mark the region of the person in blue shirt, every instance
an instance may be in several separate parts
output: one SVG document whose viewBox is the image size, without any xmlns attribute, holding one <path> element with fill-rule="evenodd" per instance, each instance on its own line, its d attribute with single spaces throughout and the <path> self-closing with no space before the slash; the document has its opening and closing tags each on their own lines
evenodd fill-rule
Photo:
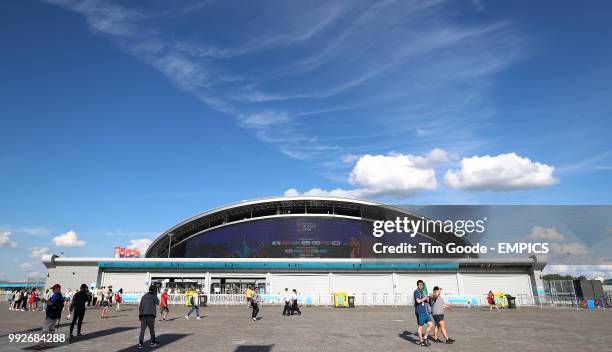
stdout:
<svg viewBox="0 0 612 352">
<path fill-rule="evenodd" d="M 429 346 L 428 336 L 433 326 L 432 320 L 426 309 L 425 304 L 429 302 L 429 297 L 425 295 L 423 291 L 424 283 L 422 280 L 417 280 L 417 288 L 414 292 L 414 302 L 416 319 L 417 319 L 418 328 L 419 346 Z M 423 337 L 423 325 L 427 325 L 427 328 Z"/>
<path fill-rule="evenodd" d="M 47 307 L 45 314 L 45 319 L 43 323 L 42 334 L 53 334 L 59 324 L 64 304 L 64 298 L 61 293 L 61 286 L 58 284 L 56 284 L 51 287 L 53 294 L 48 300 L 43 298 L 43 303 L 46 303 Z M 38 346 L 41 347 L 45 347 L 45 339 L 40 339 Z"/>
</svg>

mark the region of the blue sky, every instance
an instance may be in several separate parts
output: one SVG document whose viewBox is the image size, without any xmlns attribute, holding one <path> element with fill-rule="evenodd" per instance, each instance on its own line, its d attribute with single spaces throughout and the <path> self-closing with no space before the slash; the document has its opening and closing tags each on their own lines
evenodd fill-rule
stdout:
<svg viewBox="0 0 612 352">
<path fill-rule="evenodd" d="M 110 256 L 114 246 L 151 238 L 185 218 L 216 206 L 246 199 L 288 194 L 327 194 L 371 199 L 398 204 L 609 204 L 612 193 L 612 47 L 611 4 L 601 0 L 582 5 L 549 1 L 508 3 L 483 1 L 279 2 L 113 2 L 53 0 L 48 2 L 26 1 L 0 3 L 0 88 L 0 255 L 15 264 L 14 270 L 0 269 L 1 277 L 14 279 L 45 272 L 38 258 L 41 253 L 61 253 L 74 256 Z"/>
</svg>

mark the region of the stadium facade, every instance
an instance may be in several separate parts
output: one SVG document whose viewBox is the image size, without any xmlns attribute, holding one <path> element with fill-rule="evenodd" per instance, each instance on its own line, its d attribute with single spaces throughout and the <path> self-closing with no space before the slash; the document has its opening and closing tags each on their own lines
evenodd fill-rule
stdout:
<svg viewBox="0 0 612 352">
<path fill-rule="evenodd" d="M 53 256 L 43 261 L 48 270 L 47 285 L 58 282 L 67 288 L 75 289 L 85 282 L 91 285 L 122 288 L 127 292 L 143 292 L 151 284 L 175 288 L 196 287 L 208 295 L 240 294 L 249 285 L 254 285 L 267 295 L 278 295 L 286 288 L 295 288 L 311 302 L 324 302 L 334 292 L 342 291 L 356 296 L 357 301 L 379 304 L 398 303 L 398 297 L 408 297 L 414 288 L 417 280 L 422 279 L 430 286 L 441 286 L 446 294 L 467 300 L 484 295 L 490 290 L 500 291 L 523 298 L 518 302 L 529 302 L 544 292 L 540 273 L 546 264 L 532 258 L 480 258 L 476 255 L 441 255 L 415 254 L 408 259 L 377 255 L 371 251 L 374 241 L 384 241 L 391 246 L 397 244 L 397 236 L 378 240 L 372 236 L 373 221 L 407 217 L 411 219 L 422 219 L 421 215 L 398 208 L 368 201 L 323 197 L 283 197 L 243 202 L 215 209 L 187 219 L 163 233 L 149 246 L 144 258 L 64 258 Z M 448 232 L 420 233 L 409 240 L 414 243 L 425 242 L 442 245 L 452 242 L 469 246 L 468 240 Z"/>
</svg>

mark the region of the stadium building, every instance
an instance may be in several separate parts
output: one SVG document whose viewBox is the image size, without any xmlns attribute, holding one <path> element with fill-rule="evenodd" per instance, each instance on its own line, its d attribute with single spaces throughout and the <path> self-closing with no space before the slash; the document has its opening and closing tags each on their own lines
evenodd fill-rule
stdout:
<svg viewBox="0 0 612 352">
<path fill-rule="evenodd" d="M 474 303 L 490 290 L 504 292 L 518 297 L 517 304 L 533 302 L 536 296 L 543 294 L 541 272 L 545 265 L 534 258 L 500 259 L 486 259 L 473 255 L 437 255 L 416 254 L 407 259 L 397 260 L 389 256 L 382 257 L 372 252 L 372 244 L 381 240 L 390 245 L 398 244 L 399 238 L 391 236 L 379 239 L 372 236 L 373 221 L 401 218 L 422 219 L 421 215 L 399 208 L 368 201 L 323 197 L 283 197 L 243 202 L 211 210 L 183 221 L 160 235 L 149 247 L 144 258 L 65 258 L 54 256 L 42 261 L 48 269 L 47 284 L 60 283 L 65 288 L 77 289 L 82 282 L 94 286 L 112 286 L 116 289 L 123 288 L 125 292 L 142 293 L 151 284 L 180 289 L 197 288 L 210 297 L 208 302 L 214 302 L 214 296 L 241 294 L 249 284 L 258 287 L 266 299 L 274 302 L 285 288 L 297 289 L 308 304 L 328 304 L 332 293 L 342 291 L 355 296 L 357 304 L 409 304 L 417 279 L 423 279 L 429 287 L 440 286 L 449 297 Z M 468 240 L 446 232 L 439 231 L 403 237 L 401 242 L 443 244 L 451 242 L 469 245 Z"/>
</svg>

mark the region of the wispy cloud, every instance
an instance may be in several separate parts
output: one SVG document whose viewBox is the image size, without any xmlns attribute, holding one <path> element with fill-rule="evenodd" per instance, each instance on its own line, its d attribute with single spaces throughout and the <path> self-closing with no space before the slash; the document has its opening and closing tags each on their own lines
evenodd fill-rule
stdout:
<svg viewBox="0 0 612 352">
<path fill-rule="evenodd" d="M 495 21 L 476 24 L 455 21 L 453 5 L 444 1 L 321 2 L 317 4 L 260 2 L 249 6 L 234 7 L 219 0 L 169 6 L 163 12 L 147 3 L 111 3 L 93 0 L 48 0 L 84 17 L 90 29 L 113 41 L 120 49 L 159 71 L 176 87 L 192 94 L 213 109 L 232 117 L 237 125 L 252 132 L 253 136 L 264 142 L 274 144 L 280 152 L 292 158 L 315 161 L 319 165 L 341 164 L 346 155 L 387 154 L 391 149 L 421 153 L 439 147 L 454 153 L 461 153 L 490 143 L 479 136 L 476 125 L 491 115 L 485 98 L 494 76 L 522 57 L 524 37 L 511 21 Z M 453 140 L 445 138 L 450 132 Z"/>
</svg>

